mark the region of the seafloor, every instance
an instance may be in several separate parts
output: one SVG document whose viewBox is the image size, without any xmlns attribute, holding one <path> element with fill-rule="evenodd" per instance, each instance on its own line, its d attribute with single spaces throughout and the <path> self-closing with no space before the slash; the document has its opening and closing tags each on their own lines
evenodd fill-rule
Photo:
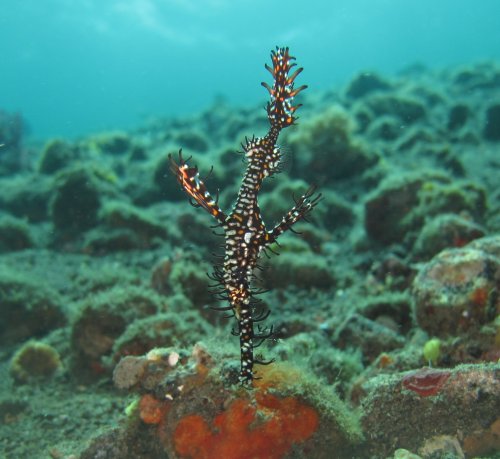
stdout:
<svg viewBox="0 0 500 459">
<path fill-rule="evenodd" d="M 20 114 L 0 112 L 0 457 L 8 459 L 247 458 L 451 458 L 500 457 L 500 64 L 489 62 L 438 71 L 415 66 L 391 77 L 361 72 L 344 87 L 325 92 L 305 91 L 298 125 L 283 131 L 284 171 L 264 186 L 259 199 L 268 228 L 277 223 L 310 183 L 324 196 L 297 234 L 286 234 L 268 259 L 264 256 L 257 286 L 270 291 L 260 297 L 271 313 L 265 324 L 274 326 L 274 337 L 257 350 L 263 357 L 277 359 L 273 365 L 256 368 L 260 377 L 252 390 L 238 386 L 239 341 L 231 333 L 234 321 L 209 307 L 225 305 L 209 294 L 211 264 L 222 240 L 212 233 L 210 215 L 190 206 L 168 167 L 167 154 L 182 148 L 204 175 L 214 166 L 206 186 L 220 194 L 219 205 L 228 210 L 236 196 L 245 165 L 237 151 L 245 136 L 264 135 L 268 127 L 264 108 L 237 109 L 220 100 L 204 112 L 189 118 L 151 120 L 133 131 L 99 133 L 76 140 L 52 139 L 41 145 L 24 135 L 24 122 Z"/>
</svg>

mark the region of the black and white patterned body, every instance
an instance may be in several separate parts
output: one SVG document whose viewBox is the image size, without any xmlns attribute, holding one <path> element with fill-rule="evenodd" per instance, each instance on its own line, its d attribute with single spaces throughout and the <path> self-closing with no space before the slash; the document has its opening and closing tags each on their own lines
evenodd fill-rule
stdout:
<svg viewBox="0 0 500 459">
<path fill-rule="evenodd" d="M 267 108 L 270 129 L 265 137 L 249 139 L 243 147 L 247 166 L 237 199 L 230 214 L 226 215 L 211 196 L 200 178 L 196 167 L 190 167 L 179 152 L 179 163 L 170 156 L 171 168 L 183 188 L 194 201 L 215 217 L 224 231 L 225 241 L 225 253 L 222 267 L 215 267 L 213 277 L 222 288 L 223 297 L 229 301 L 231 309 L 238 323 L 238 334 L 240 341 L 241 364 L 240 381 L 244 384 L 251 384 L 254 378 L 253 367 L 255 363 L 266 364 L 254 357 L 254 350 L 263 340 L 271 335 L 272 331 L 262 330 L 257 334 L 254 329 L 254 323 L 265 318 L 268 314 L 261 314 L 255 318 L 255 292 L 251 286 L 254 273 L 261 252 L 277 240 L 278 236 L 307 215 L 318 202 L 320 195 L 313 196 L 313 189 L 308 190 L 295 204 L 295 205 L 272 230 L 268 231 L 262 219 L 258 203 L 258 194 L 264 179 L 278 172 L 281 156 L 277 142 L 280 130 L 295 123 L 294 111 L 299 107 L 292 105 L 293 97 L 306 86 L 294 90 L 294 79 L 303 69 L 298 69 L 290 76 L 289 71 L 295 64 L 290 62 L 295 58 L 288 55 L 288 48 L 277 48 L 271 55 L 273 67 L 266 66 L 274 78 L 273 88 L 264 83 L 271 96 Z"/>
</svg>

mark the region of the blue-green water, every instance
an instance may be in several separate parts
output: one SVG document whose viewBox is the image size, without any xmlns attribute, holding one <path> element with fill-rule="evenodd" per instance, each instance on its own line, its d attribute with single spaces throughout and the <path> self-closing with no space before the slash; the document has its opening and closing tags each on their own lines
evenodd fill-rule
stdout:
<svg viewBox="0 0 500 459">
<path fill-rule="evenodd" d="M 194 1 L 154 0 L 105 1 L 89 0 L 2 0 L 0 14 L 0 105 L 4 110 L 21 112 L 27 120 L 35 137 L 74 136 L 110 128 L 129 127 L 150 116 L 192 113 L 206 107 L 219 95 L 236 104 L 255 104 L 264 101 L 265 94 L 257 83 L 268 77 L 262 65 L 267 59 L 269 50 L 276 45 L 289 45 L 306 70 L 305 79 L 311 88 L 329 88 L 334 83 L 342 83 L 359 70 L 366 69 L 395 72 L 416 62 L 435 67 L 500 57 L 499 2 L 495 0 L 405 0 L 367 0 L 253 1 L 205 0 Z"/>
</svg>

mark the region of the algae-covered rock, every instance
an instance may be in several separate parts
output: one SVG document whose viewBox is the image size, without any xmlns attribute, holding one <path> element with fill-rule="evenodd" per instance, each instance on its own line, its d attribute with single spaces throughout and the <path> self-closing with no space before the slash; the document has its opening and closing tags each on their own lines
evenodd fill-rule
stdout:
<svg viewBox="0 0 500 459">
<path fill-rule="evenodd" d="M 48 219 L 48 212 L 50 196 L 52 192 L 50 178 L 39 175 L 25 174 L 0 179 L 0 188 L 2 191 L 0 194 L 0 207 L 15 216 L 19 218 L 25 219 L 30 222 L 40 222 Z"/>
<path fill-rule="evenodd" d="M 336 392 L 344 400 L 354 379 L 363 371 L 362 354 L 358 348 L 346 349 L 340 349 L 332 344 L 323 329 L 320 333 L 316 326 L 310 331 L 294 334 L 290 337 L 282 336 L 281 329 L 279 334 L 282 339 L 272 348 L 272 352 L 279 361 L 291 362 L 295 365 L 300 365 L 311 370 L 316 376 L 327 384 L 334 384 Z"/>
<path fill-rule="evenodd" d="M 316 220 L 329 231 L 334 231 L 343 228 L 349 228 L 354 225 L 355 215 L 352 205 L 340 195 L 332 190 L 326 189 L 322 193 L 322 200 L 320 205 L 318 205 L 314 212 Z"/>
<path fill-rule="evenodd" d="M 36 280 L 29 276 L 0 266 L 0 314 L 2 318 L 0 322 L 0 344 L 11 344 L 35 337 L 40 337 L 65 324 L 66 319 L 59 295 L 41 281 Z"/>
<path fill-rule="evenodd" d="M 2 399 L 0 402 L 0 425 L 4 425 L 18 422 L 23 416 L 29 408 L 29 404 L 25 400 L 13 399 Z"/>
<path fill-rule="evenodd" d="M 411 296 L 405 291 L 401 292 L 378 294 L 373 297 L 368 297 L 358 306 L 360 314 L 374 322 L 385 327 L 399 335 L 404 336 L 411 332 L 414 325 Z"/>
<path fill-rule="evenodd" d="M 343 399 L 345 399 L 352 385 L 353 380 L 363 371 L 362 353 L 357 349 L 343 350 L 330 346 L 325 346 L 317 350 L 309 356 L 311 369 L 317 377 L 329 384 L 335 385 L 336 390 Z"/>
<path fill-rule="evenodd" d="M 353 99 L 356 99 L 364 97 L 368 94 L 379 91 L 385 91 L 391 89 L 391 84 L 375 72 L 364 72 L 355 76 L 350 82 L 346 90 L 346 96 Z"/>
<path fill-rule="evenodd" d="M 192 354 L 183 348 L 175 347 L 165 347 L 152 349 L 144 355 L 136 356 L 126 356 L 120 359 L 113 372 L 113 381 L 115 386 L 119 389 L 130 389 L 132 388 L 149 390 L 156 389 L 165 382 L 165 377 L 170 372 L 174 371 L 178 365 L 185 365 Z"/>
<path fill-rule="evenodd" d="M 145 245 L 145 241 L 139 237 L 135 232 L 129 229 L 112 229 L 104 227 L 98 227 L 87 232 L 85 235 L 82 248 L 85 253 L 95 255 L 104 255 L 116 252 L 138 250 L 144 248 L 151 248 L 151 245 Z"/>
<path fill-rule="evenodd" d="M 62 367 L 60 356 L 56 349 L 49 345 L 41 342 L 29 341 L 19 348 L 11 359 L 9 372 L 17 383 L 25 383 L 48 379 L 56 373 L 56 371 Z"/>
<path fill-rule="evenodd" d="M 0 253 L 23 250 L 34 246 L 35 244 L 32 234 L 28 225 L 22 220 L 8 216 L 2 216 L 0 219 Z"/>
<path fill-rule="evenodd" d="M 466 332 L 477 332 L 485 324 L 492 321 L 500 312 L 500 300 L 497 292 L 500 284 L 500 260 L 498 255 L 490 253 L 479 245 L 481 240 L 477 240 L 475 247 L 471 245 L 460 249 L 447 249 L 435 256 L 431 261 L 424 265 L 414 281 L 413 292 L 415 299 L 415 311 L 419 326 L 425 330 L 432 336 L 446 337 L 451 335 L 456 336 Z"/>
<path fill-rule="evenodd" d="M 39 171 L 44 174 L 51 174 L 64 168 L 67 167 L 76 156 L 76 149 L 63 139 L 51 139 L 45 146 L 40 157 Z"/>
<path fill-rule="evenodd" d="M 209 142 L 207 138 L 200 132 L 193 130 L 183 131 L 178 134 L 177 135 L 174 141 L 175 143 L 185 149 L 203 153 L 209 149 Z"/>
<path fill-rule="evenodd" d="M 263 214 L 265 219 L 269 226 L 276 224 L 287 214 L 295 204 L 295 201 L 307 191 L 309 187 L 304 180 L 277 179 L 280 180 L 274 189 L 269 194 L 264 194 L 260 200 Z M 315 209 L 310 218 L 319 225 L 330 231 L 334 231 L 343 228 L 351 226 L 354 220 L 354 213 L 351 206 L 341 195 L 330 189 L 326 188 L 321 190 L 322 198 L 320 203 Z"/>
<path fill-rule="evenodd" d="M 494 61 L 474 63 L 473 65 L 469 64 L 460 68 L 451 71 L 453 84 L 457 86 L 461 94 L 466 93 L 474 93 L 494 90 L 500 87 L 500 70 L 498 64 Z"/>
<path fill-rule="evenodd" d="M 228 384 L 220 378 L 220 367 L 215 366 L 219 358 L 201 345 L 196 345 L 190 358 L 172 348 L 156 350 L 141 359 L 139 373 L 136 373 L 137 364 L 132 365 L 133 378 L 125 378 L 127 387 L 132 387 L 142 394 L 129 412 L 132 421 L 123 426 L 115 435 L 105 434 L 94 441 L 81 457 L 91 459 L 97 451 L 116 451 L 123 442 L 130 443 L 130 452 L 139 450 L 150 459 L 190 457 L 223 458 L 250 457 L 276 459 L 306 454 L 321 459 L 331 458 L 331 452 L 335 451 L 339 459 L 353 457 L 362 437 L 356 415 L 331 391 L 326 391 L 319 382 L 291 365 L 275 364 L 260 371 L 262 379 L 255 381 L 254 390 L 245 390 Z M 129 368 L 117 368 L 116 375 L 120 375 Z"/>
<path fill-rule="evenodd" d="M 372 274 L 376 280 L 386 287 L 390 287 L 391 291 L 403 291 L 408 289 L 415 275 L 415 267 L 394 253 L 389 253 L 373 265 Z"/>
<path fill-rule="evenodd" d="M 364 430 L 370 434 L 370 441 L 366 443 L 365 457 L 385 457 L 397 448 L 403 448 L 420 453 L 424 458 L 439 457 L 448 457 L 443 454 L 454 452 L 456 457 L 477 457 L 477 454 L 488 456 L 499 448 L 498 436 L 496 442 L 484 442 L 499 418 L 500 408 L 500 382 L 498 378 L 499 364 L 495 365 L 465 365 L 452 370 L 426 368 L 406 373 L 374 378 L 365 384 L 369 394 L 362 400 L 363 410 L 362 423 Z M 446 436 L 455 444 L 453 452 L 443 442 L 438 448 L 438 440 Z M 483 448 L 480 450 L 477 440 L 483 434 Z"/>
<path fill-rule="evenodd" d="M 205 247 L 211 250 L 211 252 L 215 252 L 219 250 L 220 243 L 220 239 L 209 227 L 211 223 L 207 216 L 200 212 L 190 206 L 183 206 L 182 209 L 178 210 L 176 220 L 177 226 L 181 231 L 180 239 L 183 241 L 187 241 L 200 247 Z"/>
<path fill-rule="evenodd" d="M 126 287 L 119 286 L 90 296 L 79 305 L 79 312 L 72 325 L 71 338 L 71 343 L 74 354 L 74 373 L 94 377 L 105 371 L 102 357 L 111 354 L 115 342 L 126 329 L 129 324 L 136 320 L 155 314 L 164 308 L 163 302 L 153 290 L 132 286 Z"/>
<path fill-rule="evenodd" d="M 448 114 L 447 128 L 451 131 L 455 131 L 461 129 L 467 122 L 471 114 L 470 108 L 465 104 L 456 104 L 451 107 Z"/>
<path fill-rule="evenodd" d="M 126 132 L 118 131 L 114 131 L 100 134 L 93 139 L 94 143 L 101 152 L 106 153 L 113 155 L 121 155 L 127 152 L 131 148 L 132 142 L 130 136 Z"/>
<path fill-rule="evenodd" d="M 127 265 L 111 261 L 107 263 L 85 264 L 79 267 L 78 277 L 74 280 L 77 291 L 85 292 L 76 296 L 77 299 L 85 298 L 89 298 L 97 293 L 109 290 L 115 288 L 119 285 L 123 285 L 136 286 L 141 284 L 141 273 L 135 270 L 131 270 Z M 99 265 L 99 269 L 95 268 Z"/>
<path fill-rule="evenodd" d="M 212 284 L 207 274 L 213 271 L 212 266 L 203 261 L 184 259 L 174 261 L 169 277 L 169 283 L 173 291 L 183 293 L 193 304 L 198 309 L 202 309 L 209 304 L 214 303 L 214 299 L 210 292 L 210 284 Z"/>
<path fill-rule="evenodd" d="M 343 323 L 335 332 L 333 343 L 341 349 L 349 347 L 359 348 L 362 353 L 364 363 L 372 362 L 383 352 L 388 352 L 402 347 L 406 344 L 404 337 L 383 322 L 379 322 L 368 319 L 358 314 L 353 314 L 350 318 Z"/>
<path fill-rule="evenodd" d="M 156 163 L 154 167 L 152 180 L 160 197 L 171 201 L 179 201 L 186 200 L 186 196 L 176 179 L 170 172 L 170 163 L 167 155 L 163 155 Z"/>
<path fill-rule="evenodd" d="M 500 104 L 495 104 L 488 107 L 486 111 L 484 130 L 483 132 L 484 136 L 487 140 L 496 142 L 500 141 Z"/>
<path fill-rule="evenodd" d="M 437 143 L 438 139 L 435 135 L 432 130 L 421 126 L 417 125 L 404 129 L 401 136 L 396 142 L 394 147 L 397 151 L 402 152 L 407 152 L 413 150 L 417 150 L 423 146 L 432 145 L 433 143 Z"/>
<path fill-rule="evenodd" d="M 127 230 L 133 233 L 137 240 L 137 244 L 136 248 L 146 248 L 151 247 L 156 243 L 167 238 L 168 234 L 167 228 L 158 221 L 152 213 L 146 210 L 137 208 L 132 205 L 117 201 L 112 201 L 104 204 L 99 214 L 100 220 L 109 228 L 113 230 Z"/>
<path fill-rule="evenodd" d="M 465 181 L 452 181 L 447 175 L 425 171 L 418 174 L 413 173 L 390 177 L 383 181 L 377 189 L 369 195 L 365 203 L 365 219 L 364 224 L 368 235 L 373 239 L 384 244 L 404 241 L 408 237 L 415 238 L 415 234 L 427 218 L 441 214 L 453 214 L 468 213 L 474 220 L 482 220 L 486 207 L 486 196 L 485 191 L 481 186 Z"/>
<path fill-rule="evenodd" d="M 471 219 L 477 221 L 481 221 L 484 215 L 487 206 L 486 201 L 486 191 L 484 187 L 474 182 L 456 180 L 448 183 L 439 181 L 433 183 L 426 182 L 419 193 L 419 198 L 420 204 L 416 214 L 421 217 L 447 213 L 470 215 Z"/>
<path fill-rule="evenodd" d="M 370 125 L 367 134 L 370 138 L 381 140 L 389 142 L 395 140 L 403 134 L 403 131 L 401 127 L 401 123 L 396 119 L 392 117 L 385 115 L 386 116 L 377 117 Z"/>
<path fill-rule="evenodd" d="M 299 129 L 288 136 L 288 143 L 294 152 L 293 175 L 312 183 L 322 183 L 359 175 L 378 161 L 378 157 L 372 152 L 360 141 L 353 137 L 354 125 L 352 119 L 341 109 L 336 107 L 324 111 L 308 121 L 301 124 Z"/>
<path fill-rule="evenodd" d="M 299 179 L 290 179 L 287 177 L 280 177 L 278 176 L 276 185 L 271 192 L 262 194 L 262 196 L 259 200 L 264 218 L 271 226 L 271 222 L 276 223 L 280 221 L 283 217 L 294 205 L 294 198 L 298 199 L 301 195 L 305 193 L 308 188 L 308 184 L 303 180 Z"/>
<path fill-rule="evenodd" d="M 145 160 L 148 157 L 147 152 L 145 147 L 141 145 L 134 145 L 131 150 L 129 155 L 129 159 L 133 162 L 137 162 Z"/>
<path fill-rule="evenodd" d="M 121 357 L 129 355 L 141 355 L 156 347 L 183 346 L 188 346 L 195 342 L 204 338 L 213 330 L 197 311 L 183 311 L 181 312 L 168 312 L 136 320 L 127 327 L 125 332 L 120 336 L 116 340 L 113 347 L 113 358 L 116 363 Z"/>
<path fill-rule="evenodd" d="M 390 243 L 400 241 L 404 238 L 410 218 L 408 217 L 411 213 L 413 209 L 418 203 L 418 197 L 417 192 L 422 186 L 423 178 L 414 176 L 410 177 L 402 177 L 386 179 L 377 189 L 369 195 L 365 204 L 364 226 L 367 233 L 370 237 L 382 243 Z"/>
<path fill-rule="evenodd" d="M 151 287 L 157 292 L 164 295 L 170 293 L 172 289 L 170 284 L 169 279 L 172 269 L 172 261 L 169 257 L 165 257 L 158 261 L 153 268 L 151 272 Z"/>
<path fill-rule="evenodd" d="M 391 459 L 422 459 L 422 457 L 409 451 L 406 449 L 402 448 L 398 448 L 394 453 L 394 455 Z"/>
<path fill-rule="evenodd" d="M 56 180 L 54 194 L 51 201 L 51 214 L 53 223 L 56 229 L 64 233 L 78 233 L 86 230 L 94 226 L 97 222 L 98 213 L 101 203 L 101 195 L 102 191 L 99 183 L 99 179 L 93 170 L 88 168 L 79 167 L 69 170 L 62 171 L 58 176 Z"/>
<path fill-rule="evenodd" d="M 266 288 L 286 288 L 292 286 L 307 289 L 316 288 L 327 289 L 335 286 L 336 280 L 333 272 L 324 258 L 311 252 L 296 254 L 289 252 L 284 252 L 279 256 L 273 258 L 265 272 L 265 282 Z"/>
<path fill-rule="evenodd" d="M 422 102 L 412 96 L 408 95 L 408 96 L 392 94 L 375 94 L 366 100 L 366 104 L 373 112 L 376 117 L 387 115 L 397 118 L 401 122 L 407 124 L 412 124 L 422 119 L 426 116 L 426 109 Z"/>
<path fill-rule="evenodd" d="M 484 236 L 485 232 L 483 228 L 473 222 L 458 215 L 452 214 L 443 214 L 435 217 L 426 222 L 415 243 L 413 250 L 414 256 L 421 259 L 428 259 L 435 255 L 445 248 L 461 247 L 473 240 Z"/>
</svg>

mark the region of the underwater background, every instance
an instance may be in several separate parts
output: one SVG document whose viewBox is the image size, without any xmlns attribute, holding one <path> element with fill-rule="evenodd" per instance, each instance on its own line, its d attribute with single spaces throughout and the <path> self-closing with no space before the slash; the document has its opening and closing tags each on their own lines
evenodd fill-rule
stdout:
<svg viewBox="0 0 500 459">
<path fill-rule="evenodd" d="M 188 114 L 204 108 L 219 96 L 235 104 L 254 104 L 263 101 L 263 93 L 255 82 L 265 78 L 262 62 L 263 51 L 278 45 L 289 45 L 302 59 L 309 86 L 314 89 L 325 89 L 343 83 L 360 69 L 393 73 L 416 63 L 438 68 L 477 60 L 499 58 L 500 40 L 497 21 L 499 6 L 496 0 L 469 1 L 433 0 L 357 0 L 272 2 L 260 0 L 233 2 L 221 0 L 177 1 L 141 0 L 97 2 L 89 0 L 72 2 L 65 0 L 26 1 L 4 0 L 0 20 L 0 48 L 2 59 L 2 79 L 0 99 L 5 110 L 23 112 L 37 138 L 58 135 L 71 136 L 117 127 L 131 127 L 150 116 Z"/>
<path fill-rule="evenodd" d="M 345 1 L 107 0 L 2 0 L 0 18 L 0 459 L 125 459 L 434 458 L 500 458 L 500 11 L 497 0 L 353 0 Z M 224 213 L 231 213 L 250 159 L 240 153 L 269 132 L 271 119 L 266 112 L 280 68 L 269 52 L 286 46 L 303 72 L 285 82 L 289 92 L 307 85 L 293 101 L 299 121 L 281 129 L 279 173 L 264 179 L 254 219 L 262 218 L 268 230 L 297 214 L 307 216 L 262 252 L 252 283 L 257 292 L 255 333 L 270 334 L 255 351 L 255 359 L 274 362 L 253 367 L 257 377 L 250 388 L 239 385 L 240 355 L 236 322 L 226 300 L 212 290 L 219 280 L 224 240 L 206 208 L 192 207 L 181 187 L 209 203 L 204 184 Z M 294 210 L 304 195 L 314 203 L 304 215 Z M 191 168 L 184 169 L 179 148 Z"/>
</svg>

